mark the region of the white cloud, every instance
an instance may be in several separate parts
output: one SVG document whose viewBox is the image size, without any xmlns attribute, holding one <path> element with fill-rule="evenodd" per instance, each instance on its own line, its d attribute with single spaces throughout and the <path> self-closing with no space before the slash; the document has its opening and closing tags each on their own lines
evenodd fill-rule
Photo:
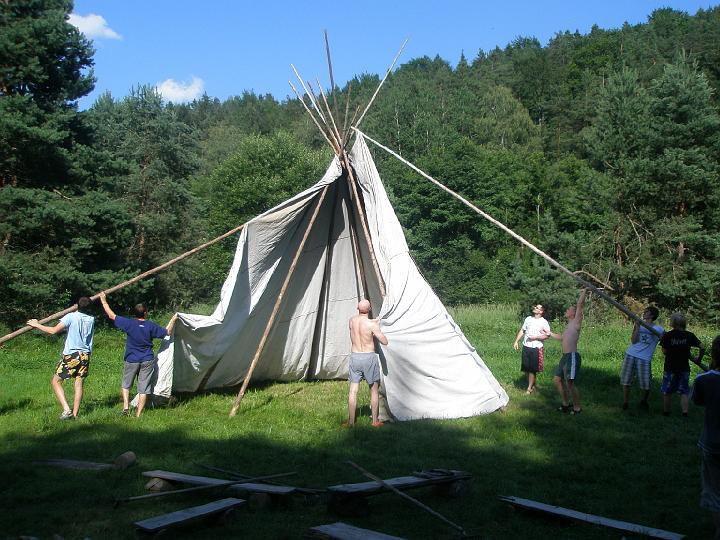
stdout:
<svg viewBox="0 0 720 540">
<path fill-rule="evenodd" d="M 177 82 L 173 79 L 168 79 L 155 85 L 157 90 L 167 101 L 178 103 L 189 102 L 200 97 L 204 90 L 204 80 L 193 76 L 190 83 Z"/>
<path fill-rule="evenodd" d="M 70 14 L 68 22 L 77 27 L 79 31 L 89 38 L 122 39 L 122 36 L 109 27 L 106 20 L 102 16 L 95 14 L 91 14 L 84 16 L 73 13 Z"/>
</svg>

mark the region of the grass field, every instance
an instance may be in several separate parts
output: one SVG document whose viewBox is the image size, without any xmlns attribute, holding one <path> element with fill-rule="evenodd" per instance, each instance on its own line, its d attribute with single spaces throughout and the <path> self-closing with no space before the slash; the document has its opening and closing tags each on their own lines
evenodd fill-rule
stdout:
<svg viewBox="0 0 720 540">
<path fill-rule="evenodd" d="M 145 493 L 141 470 L 160 469 L 208 475 L 197 463 L 254 474 L 298 471 L 288 483 L 312 487 L 365 480 L 344 462 L 350 459 L 382 477 L 400 476 L 425 468 L 457 468 L 473 473 L 472 492 L 460 499 L 446 499 L 421 490 L 414 495 L 439 512 L 484 538 L 619 538 L 623 535 L 594 525 L 560 522 L 514 510 L 497 500 L 498 495 L 513 495 L 685 534 L 694 539 L 711 537 L 711 516 L 699 508 L 699 456 L 696 444 L 702 425 L 702 409 L 691 407 L 689 419 L 679 416 L 679 400 L 674 398 L 671 418 L 662 417 L 658 386 L 663 362 L 655 355 L 650 413 L 640 412 L 633 402 L 629 411 L 620 411 L 619 367 L 632 328 L 622 321 L 597 324 L 587 318 L 580 342 L 584 362 L 578 384 L 583 394 L 584 413 L 576 417 L 559 413 L 550 374 L 560 355 L 558 342 L 548 344 L 547 373 L 540 376 L 536 394 L 526 397 L 513 340 L 521 321 L 514 307 L 456 307 L 453 315 L 512 399 L 505 412 L 459 420 L 403 422 L 376 429 L 370 428 L 368 392 L 361 389 L 359 425 L 352 431 L 339 427 L 346 414 L 346 382 L 338 381 L 258 385 L 249 391 L 236 418 L 227 418 L 234 391 L 181 398 L 173 407 L 150 410 L 140 419 L 120 417 L 119 390 L 124 336 L 107 328 L 96 333 L 95 350 L 80 418 L 64 423 L 48 383 L 63 340 L 39 335 L 25 335 L 0 348 L 0 509 L 0 537 L 30 535 L 45 538 L 135 538 L 132 521 L 212 500 L 211 494 L 170 498 L 112 507 L 115 498 Z M 288 507 L 251 512 L 242 508 L 236 520 L 222 528 L 193 528 L 182 533 L 183 537 L 301 538 L 307 527 L 341 520 L 327 512 L 324 504 L 306 505 L 299 502 Z M 452 530 L 438 520 L 391 494 L 372 497 L 370 517 L 341 519 L 358 526 L 409 538 L 452 538 Z M 109 461 L 126 450 L 134 450 L 140 464 L 124 471 L 72 471 L 34 465 L 31 460 L 57 457 Z M 713 331 L 690 326 L 706 344 L 712 339 Z"/>
</svg>

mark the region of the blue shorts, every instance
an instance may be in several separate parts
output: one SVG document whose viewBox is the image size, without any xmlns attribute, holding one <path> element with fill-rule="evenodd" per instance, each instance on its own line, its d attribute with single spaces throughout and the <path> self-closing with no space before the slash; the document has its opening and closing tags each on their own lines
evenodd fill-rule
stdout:
<svg viewBox="0 0 720 540">
<path fill-rule="evenodd" d="M 348 378 L 351 383 L 358 383 L 364 378 L 369 385 L 380 382 L 380 373 L 377 353 L 361 353 L 353 352 L 350 354 L 349 367 L 349 374 Z"/>
<path fill-rule="evenodd" d="M 663 375 L 663 379 L 661 387 L 661 394 L 671 394 L 676 392 L 682 395 L 687 395 L 689 392 L 689 377 L 690 373 L 689 371 L 681 372 L 671 372 L 665 371 Z"/>
</svg>

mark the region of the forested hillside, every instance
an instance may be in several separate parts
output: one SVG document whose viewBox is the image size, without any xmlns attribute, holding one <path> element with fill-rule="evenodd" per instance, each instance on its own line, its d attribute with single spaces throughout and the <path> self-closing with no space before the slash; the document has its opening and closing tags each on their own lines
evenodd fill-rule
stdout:
<svg viewBox="0 0 720 540">
<path fill-rule="evenodd" d="M 665 310 L 681 309 L 710 322 L 720 321 L 720 122 L 718 88 L 720 81 L 720 7 L 690 15 L 668 9 L 656 10 L 644 24 L 613 29 L 594 28 L 586 35 L 559 31 L 545 47 L 532 37 L 519 38 L 503 48 L 462 57 L 455 69 L 442 57 L 409 59 L 391 75 L 363 124 L 363 130 L 448 185 L 558 259 L 624 301 L 655 302 Z M 87 111 L 79 112 L 76 103 L 93 88 L 93 46 L 66 21 L 73 4 L 63 0 L 18 0 L 0 5 L 0 324 L 9 325 L 67 306 L 77 294 L 96 292 L 221 234 L 318 180 L 332 154 L 298 102 L 243 92 L 223 102 L 208 96 L 187 105 L 166 104 L 151 86 L 132 89 L 124 99 L 105 94 Z M 446 303 L 541 301 L 555 308 L 574 296 L 574 283 L 394 159 L 376 151 L 376 160 L 421 271 Z M 156 306 L 175 310 L 215 298 L 232 258 L 234 238 L 114 297 L 121 307 L 140 296 Z M 367 102 L 380 80 L 376 75 L 360 75 L 339 91 L 338 102 L 344 104 L 349 92 L 351 112 Z"/>
</svg>

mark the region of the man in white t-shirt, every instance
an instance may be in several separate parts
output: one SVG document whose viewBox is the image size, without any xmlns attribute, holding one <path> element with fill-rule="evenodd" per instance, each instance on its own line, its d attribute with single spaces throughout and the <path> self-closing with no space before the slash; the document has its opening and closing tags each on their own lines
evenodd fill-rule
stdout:
<svg viewBox="0 0 720 540">
<path fill-rule="evenodd" d="M 541 304 L 537 304 L 532 308 L 533 315 L 526 318 L 523 323 L 517 335 L 513 346 L 515 350 L 519 350 L 519 340 L 523 337 L 523 346 L 521 356 L 521 371 L 528 373 L 528 386 L 525 394 L 530 394 L 535 390 L 536 377 L 537 373 L 542 372 L 544 367 L 544 340 L 548 338 L 551 333 L 550 327 L 548 321 L 543 317 L 545 310 Z"/>
<path fill-rule="evenodd" d="M 641 390 L 641 400 L 638 407 L 645 410 L 649 408 L 648 404 L 651 376 L 651 362 L 656 348 L 664 331 L 663 327 L 653 323 L 660 316 L 657 307 L 649 306 L 644 311 L 642 317 L 647 324 L 652 326 L 655 332 L 653 332 L 641 325 L 636 320 L 631 338 L 631 344 L 626 351 L 621 369 L 620 378 L 623 389 L 623 410 L 628 409 L 630 390 L 635 374 L 637 374 L 638 383 Z"/>
</svg>

